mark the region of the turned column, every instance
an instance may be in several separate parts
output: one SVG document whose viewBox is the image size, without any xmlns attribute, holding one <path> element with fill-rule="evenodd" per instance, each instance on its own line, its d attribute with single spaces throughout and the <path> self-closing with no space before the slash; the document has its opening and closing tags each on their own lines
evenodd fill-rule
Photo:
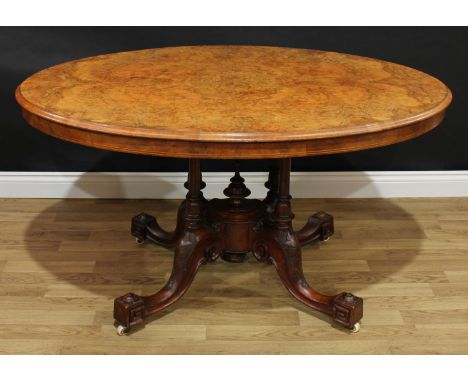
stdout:
<svg viewBox="0 0 468 382">
<path fill-rule="evenodd" d="M 265 181 L 265 186 L 268 190 L 266 197 L 265 196 L 264 202 L 267 207 L 267 212 L 273 212 L 278 198 L 279 176 L 279 168 L 276 162 L 270 166 L 267 183 Z"/>
<path fill-rule="evenodd" d="M 280 230 L 285 230 L 292 231 L 292 219 L 294 218 L 294 214 L 292 213 L 290 201 L 291 200 L 290 191 L 290 181 L 291 159 L 287 158 L 288 159 L 280 159 L 278 173 L 279 180 L 277 200 L 274 207 L 273 216 L 276 226 Z"/>
<path fill-rule="evenodd" d="M 203 212 L 204 199 L 202 191 L 202 179 L 200 163 L 200 159 L 190 159 L 189 164 L 188 179 L 186 183 L 188 190 L 186 197 L 184 208 L 183 218 L 185 222 L 185 227 L 189 229 L 198 229 L 202 218 Z"/>
</svg>

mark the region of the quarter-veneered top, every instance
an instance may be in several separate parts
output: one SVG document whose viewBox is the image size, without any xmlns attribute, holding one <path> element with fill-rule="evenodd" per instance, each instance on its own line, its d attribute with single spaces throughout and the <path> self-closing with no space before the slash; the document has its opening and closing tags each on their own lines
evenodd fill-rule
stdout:
<svg viewBox="0 0 468 382">
<path fill-rule="evenodd" d="M 32 125 L 54 136 L 83 144 L 112 150 L 159 155 L 190 157 L 273 157 L 310 155 L 348 151 L 398 142 L 419 135 L 439 124 L 452 97 L 449 89 L 438 80 L 422 72 L 400 65 L 374 59 L 338 53 L 301 49 L 254 46 L 185 46 L 125 52 L 98 56 L 64 63 L 36 73 L 18 87 L 16 96 L 26 118 Z"/>
</svg>

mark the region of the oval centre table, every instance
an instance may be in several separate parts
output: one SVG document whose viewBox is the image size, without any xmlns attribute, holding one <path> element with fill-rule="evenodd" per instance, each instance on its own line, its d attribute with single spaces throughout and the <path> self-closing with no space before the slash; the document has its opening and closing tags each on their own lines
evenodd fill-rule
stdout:
<svg viewBox="0 0 468 382">
<path fill-rule="evenodd" d="M 129 293 L 114 300 L 114 315 L 120 335 L 177 301 L 188 289 L 201 265 L 221 258 L 228 262 L 243 262 L 249 253 L 258 260 L 275 266 L 280 278 L 292 296 L 311 308 L 330 316 L 333 323 L 356 332 L 363 314 L 363 300 L 346 291 L 329 297 L 309 287 L 302 270 L 301 247 L 317 240 L 327 241 L 334 233 L 333 216 L 321 211 L 313 214 L 302 229 L 296 232 L 292 228 L 293 214 L 290 201 L 290 180 L 291 158 L 347 152 L 383 146 L 411 139 L 425 133 L 441 123 L 452 98 L 450 90 L 438 80 L 422 72 L 400 65 L 374 59 L 325 51 L 259 46 L 184 46 L 115 53 L 72 61 L 43 70 L 26 79 L 16 90 L 16 98 L 28 123 L 46 134 L 83 145 L 121 152 L 189 159 L 186 199 L 180 204 L 176 226 L 173 232 L 164 231 L 153 216 L 142 212 L 131 220 L 131 232 L 139 244 L 149 241 L 174 251 L 173 270 L 165 286 L 154 295 L 144 296 Z M 268 191 L 264 200 L 248 199 L 250 193 L 239 173 L 238 164 L 222 199 L 205 200 L 200 159 L 275 159 L 265 185 Z"/>
</svg>

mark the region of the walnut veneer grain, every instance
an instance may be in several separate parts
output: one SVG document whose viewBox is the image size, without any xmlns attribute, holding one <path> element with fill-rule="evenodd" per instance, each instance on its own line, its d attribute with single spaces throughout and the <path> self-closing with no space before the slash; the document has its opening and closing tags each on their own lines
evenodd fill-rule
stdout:
<svg viewBox="0 0 468 382">
<path fill-rule="evenodd" d="M 162 156 L 201 158 L 280 158 L 337 153 L 387 145 L 415 137 L 439 125 L 451 100 L 451 92 L 443 83 L 425 73 L 400 65 L 374 59 L 344 54 L 312 50 L 258 46 L 186 46 L 143 50 L 97 56 L 69 62 L 40 71 L 23 82 L 17 89 L 16 96 L 29 123 L 46 133 L 65 140 L 110 150 Z"/>
</svg>

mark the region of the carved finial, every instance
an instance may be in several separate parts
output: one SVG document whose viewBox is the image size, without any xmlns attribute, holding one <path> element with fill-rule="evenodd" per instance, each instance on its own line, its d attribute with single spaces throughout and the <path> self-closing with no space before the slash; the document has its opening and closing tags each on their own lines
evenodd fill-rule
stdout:
<svg viewBox="0 0 468 382">
<path fill-rule="evenodd" d="M 250 195 L 251 191 L 246 187 L 244 183 L 245 179 L 240 176 L 239 169 L 240 165 L 239 161 L 236 161 L 236 165 L 235 174 L 230 180 L 231 183 L 229 185 L 224 191 L 224 195 L 230 198 L 230 203 L 235 206 L 239 206 L 244 198 Z"/>
</svg>

